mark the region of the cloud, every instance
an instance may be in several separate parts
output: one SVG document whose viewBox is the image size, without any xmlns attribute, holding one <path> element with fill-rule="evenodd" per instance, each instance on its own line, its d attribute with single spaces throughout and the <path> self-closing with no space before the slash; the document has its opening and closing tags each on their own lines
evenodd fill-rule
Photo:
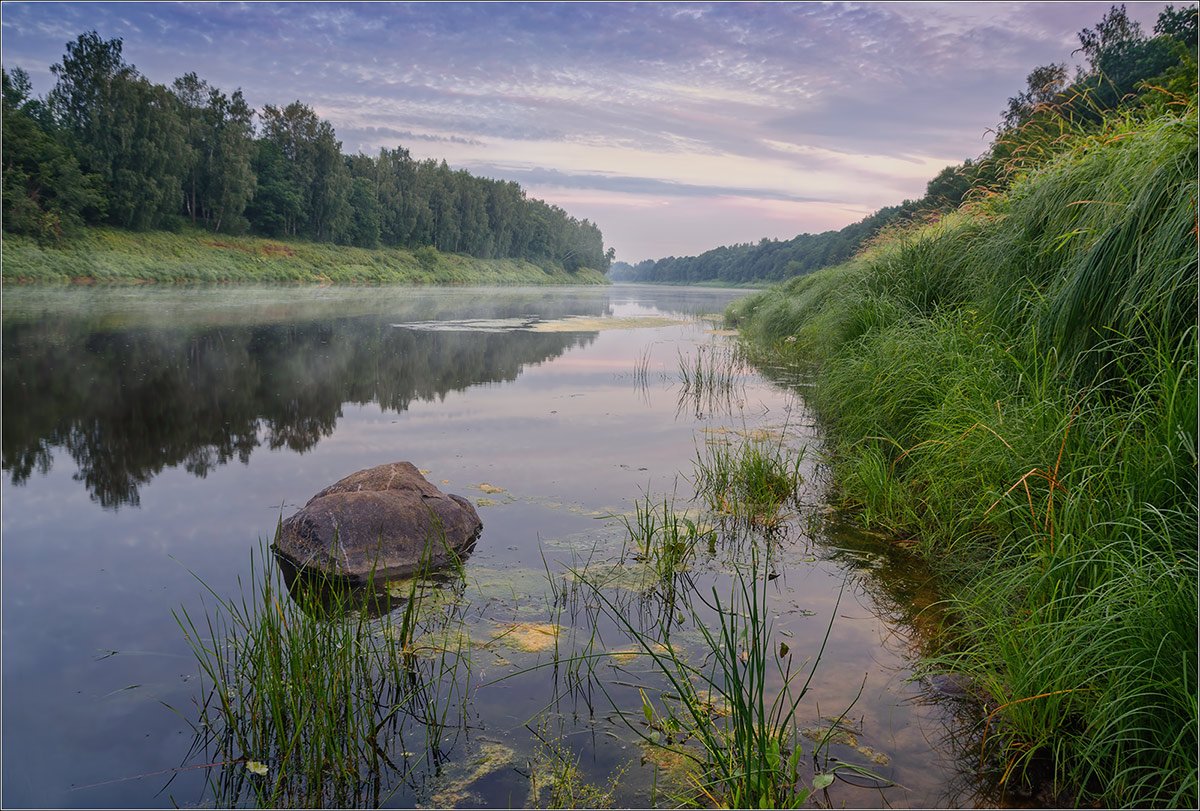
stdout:
<svg viewBox="0 0 1200 811">
<path fill-rule="evenodd" d="M 570 173 L 544 167 L 522 167 L 480 163 L 467 166 L 473 174 L 507 180 L 512 180 L 526 186 L 550 187 L 558 189 L 585 189 L 618 192 L 631 195 L 679 197 L 711 197 L 721 195 L 753 197 L 765 200 L 818 203 L 845 202 L 821 197 L 809 197 L 792 193 L 755 188 L 692 184 L 641 176 L 631 176 L 586 172 Z"/>
<path fill-rule="evenodd" d="M 697 253 L 761 220 L 762 236 L 787 236 L 861 218 L 859 213 L 922 194 L 926 181 L 945 165 L 982 153 L 1006 103 L 1036 65 L 1071 60 L 1077 32 L 1101 20 L 1109 3 L 1033 3 L 34 3 L 4 4 L 3 62 L 27 68 L 38 93 L 46 92 L 66 41 L 87 30 L 125 39 L 125 56 L 154 81 L 166 83 L 191 70 L 226 91 L 241 87 L 252 106 L 302 100 L 332 122 L 348 152 L 404 144 L 415 154 L 535 186 L 559 205 L 580 205 L 615 245 L 649 245 L 648 232 L 666 253 Z M 1136 3 L 1128 11 L 1149 31 L 1162 3 Z M 732 200 L 758 200 L 757 214 L 733 204 Z M 712 217 L 698 209 L 702 200 L 715 207 Z M 619 199 L 641 219 L 627 217 Z"/>
</svg>

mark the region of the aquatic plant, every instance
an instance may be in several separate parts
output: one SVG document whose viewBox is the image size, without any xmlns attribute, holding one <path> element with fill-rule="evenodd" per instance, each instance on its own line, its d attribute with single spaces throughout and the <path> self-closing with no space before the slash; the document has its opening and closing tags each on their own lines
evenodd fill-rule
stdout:
<svg viewBox="0 0 1200 811">
<path fill-rule="evenodd" d="M 588 781 L 579 766 L 579 757 L 567 747 L 561 737 L 552 737 L 544 723 L 540 728 L 529 728 L 541 745 L 528 762 L 530 791 L 526 807 L 559 809 L 610 808 L 614 806 L 617 787 L 624 773 L 624 768 L 610 775 L 605 785 L 601 786 Z"/>
<path fill-rule="evenodd" d="M 745 357 L 737 343 L 720 343 L 697 346 L 695 354 L 679 353 L 677 359 L 677 375 L 680 385 L 676 412 L 683 413 L 689 406 L 698 419 L 708 414 L 732 412 L 748 368 Z"/>
<path fill-rule="evenodd" d="M 648 495 L 636 502 L 633 520 L 627 515 L 621 516 L 630 542 L 634 545 L 634 558 L 649 565 L 658 583 L 668 585 L 673 584 L 677 575 L 685 570 L 694 556 L 699 542 L 713 539 L 714 530 L 702 526 L 692 519 L 675 511 L 673 499 L 664 498 L 660 505 Z"/>
<path fill-rule="evenodd" d="M 765 433 L 734 434 L 735 440 L 727 437 L 710 438 L 698 447 L 693 463 L 695 492 L 718 515 L 742 520 L 753 527 L 770 529 L 783 522 L 782 507 L 794 501 L 802 479 L 800 468 L 804 455 L 803 450 L 793 451 L 784 442 L 785 429 L 776 436 Z"/>
<path fill-rule="evenodd" d="M 379 806 L 414 771 L 413 755 L 439 762 L 450 737 L 459 729 L 471 664 L 465 635 L 445 632 L 462 621 L 455 600 L 428 601 L 425 579 L 415 576 L 389 597 L 385 583 L 362 590 L 329 579 L 292 581 L 291 596 L 281 573 L 262 548 L 251 556 L 249 581 L 239 581 L 240 595 L 225 598 L 204 583 L 215 603 L 196 618 L 185 606 L 174 615 L 202 670 L 196 748 L 214 767 L 209 780 L 214 802 L 234 806 L 248 799 L 264 807 Z M 402 611 L 390 611 L 397 595 L 404 602 Z"/>
<path fill-rule="evenodd" d="M 767 605 L 767 572 L 756 550 L 751 550 L 749 565 L 738 566 L 726 602 L 713 587 L 710 604 L 702 595 L 692 594 L 716 615 L 715 627 L 711 628 L 689 603 L 692 620 L 701 635 L 704 664 L 694 666 L 676 646 L 662 644 L 656 632 L 641 631 L 605 591 L 592 585 L 594 598 L 608 617 L 634 641 L 639 653 L 664 680 L 665 688 L 655 697 L 640 689 L 641 712 L 630 712 L 613 703 L 621 719 L 647 744 L 693 761 L 698 767 L 692 777 L 694 798 L 723 807 L 798 807 L 807 800 L 811 789 L 801 785 L 801 737 L 796 715 L 820 660 L 836 608 L 821 647 L 808 666 L 807 675 L 801 668 L 793 672 L 793 656 L 786 643 L 775 641 Z M 831 775 L 818 780 L 825 787 L 833 780 Z"/>
</svg>

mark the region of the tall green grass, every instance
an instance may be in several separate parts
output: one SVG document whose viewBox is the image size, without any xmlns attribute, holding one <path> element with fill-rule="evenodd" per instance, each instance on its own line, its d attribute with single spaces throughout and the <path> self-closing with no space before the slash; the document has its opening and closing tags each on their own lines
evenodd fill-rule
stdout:
<svg viewBox="0 0 1200 811">
<path fill-rule="evenodd" d="M 697 547 L 703 540 L 707 545 L 715 540 L 715 532 L 698 524 L 692 519 L 675 511 L 673 499 L 664 498 L 660 504 L 648 495 L 636 502 L 633 518 L 622 516 L 628 538 L 634 546 L 634 558 L 649 565 L 657 583 L 673 595 L 677 577 L 689 567 L 696 554 Z"/>
<path fill-rule="evenodd" d="M 767 356 L 787 360 L 816 381 L 808 396 L 830 434 L 834 469 L 843 499 L 871 523 L 908 538 L 950 578 L 963 649 L 943 664 L 976 676 L 996 700 L 987 713 L 988 738 L 1014 782 L 1048 765 L 1054 790 L 1074 793 L 1080 802 L 1163 806 L 1196 804 L 1196 708 L 1197 120 L 1195 106 L 1147 121 L 1118 117 L 1017 180 L 1008 194 L 989 198 L 936 223 L 889 236 L 846 265 L 813 274 L 739 302 L 726 315 Z"/>
<path fill-rule="evenodd" d="M 209 588 L 214 603 L 197 616 L 182 607 L 175 616 L 201 667 L 202 679 L 196 746 L 213 765 L 210 781 L 211 798 L 220 805 L 237 806 L 250 802 L 263 807 L 379 807 L 427 759 L 436 764 L 461 725 L 470 667 L 467 639 L 452 602 L 435 599 L 441 591 L 423 589 L 421 577 L 393 587 L 391 597 L 383 589 L 352 590 L 344 582 L 293 580 L 291 594 L 282 574 L 264 551 L 252 556 L 249 577 L 236 597 L 223 597 Z M 403 610 L 390 612 L 392 597 L 403 602 Z"/>
</svg>

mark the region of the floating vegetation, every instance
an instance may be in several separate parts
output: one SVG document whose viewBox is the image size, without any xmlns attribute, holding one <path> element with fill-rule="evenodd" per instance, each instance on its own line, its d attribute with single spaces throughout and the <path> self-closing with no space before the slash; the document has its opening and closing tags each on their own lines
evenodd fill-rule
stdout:
<svg viewBox="0 0 1200 811">
<path fill-rule="evenodd" d="M 671 646 L 663 642 L 649 642 L 649 651 L 639 645 L 631 645 L 609 651 L 608 655 L 615 663 L 623 665 L 630 664 L 647 655 L 664 655 L 669 653 Z"/>
<path fill-rule="evenodd" d="M 478 489 L 487 494 L 497 494 L 506 492 L 504 488 L 492 485 L 485 482 L 486 483 L 481 483 L 476 486 Z"/>
<path fill-rule="evenodd" d="M 826 748 L 832 744 L 843 746 L 854 750 L 865 757 L 873 764 L 886 766 L 890 764 L 890 757 L 885 754 L 860 743 L 855 733 L 836 722 L 828 726 L 808 727 L 801 730 L 804 736 L 818 745 L 818 748 Z"/>
<path fill-rule="evenodd" d="M 680 325 L 688 322 L 679 319 L 662 316 L 593 317 L 589 316 L 573 316 L 554 320 L 540 321 L 528 327 L 536 332 L 588 332 L 612 330 L 624 330 L 640 328 L 659 328 Z"/>
<path fill-rule="evenodd" d="M 618 784 L 624 773 L 624 768 L 611 775 L 604 787 L 588 782 L 584 777 L 579 765 L 579 757 L 570 751 L 560 740 L 549 741 L 539 732 L 535 732 L 544 744 L 529 763 L 530 793 L 525 807 L 563 809 L 592 808 L 611 808 L 614 804 L 614 798 Z"/>
<path fill-rule="evenodd" d="M 514 764 L 516 760 L 516 752 L 506 745 L 492 741 L 484 741 L 480 745 L 476 753 L 464 762 L 452 767 L 443 778 L 442 785 L 432 796 L 430 807 L 441 808 L 449 808 L 476 800 L 472 805 L 477 805 L 480 798 L 470 791 L 471 787 L 484 778 Z"/>
<path fill-rule="evenodd" d="M 499 633 L 493 637 L 489 644 L 498 643 L 525 653 L 539 653 L 555 649 L 557 645 L 559 636 L 563 630 L 561 626 L 551 623 L 519 622 L 501 624 Z"/>
</svg>

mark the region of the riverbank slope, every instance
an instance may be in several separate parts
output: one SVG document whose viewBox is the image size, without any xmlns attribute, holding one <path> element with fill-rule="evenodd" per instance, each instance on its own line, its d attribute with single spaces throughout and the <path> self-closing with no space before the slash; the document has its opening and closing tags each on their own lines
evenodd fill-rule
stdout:
<svg viewBox="0 0 1200 811">
<path fill-rule="evenodd" d="M 1051 801 L 1195 808 L 1197 800 L 1197 505 L 1197 119 L 1194 99 L 1187 109 L 1140 122 L 1117 116 L 1014 184 L 1009 192 L 966 207 L 936 223 L 889 236 L 848 263 L 796 279 L 731 305 L 726 318 L 771 360 L 802 368 L 816 384 L 807 395 L 828 431 L 840 495 L 868 524 L 885 530 L 934 563 L 952 585 L 954 651 L 929 666 L 968 674 L 984 698 L 986 755 L 1008 785 L 1040 781 Z"/>
<path fill-rule="evenodd" d="M 445 284 L 607 284 L 603 271 L 584 268 L 571 273 L 557 266 L 541 266 L 518 259 L 481 259 L 464 255 L 442 253 L 429 246 L 417 249 L 390 248 L 370 249 L 304 241 L 215 234 L 200 230 L 134 232 L 111 228 L 89 228 L 55 246 L 45 246 L 26 236 L 5 234 L 3 241 L 3 283 L 258 283 Z"/>
</svg>

